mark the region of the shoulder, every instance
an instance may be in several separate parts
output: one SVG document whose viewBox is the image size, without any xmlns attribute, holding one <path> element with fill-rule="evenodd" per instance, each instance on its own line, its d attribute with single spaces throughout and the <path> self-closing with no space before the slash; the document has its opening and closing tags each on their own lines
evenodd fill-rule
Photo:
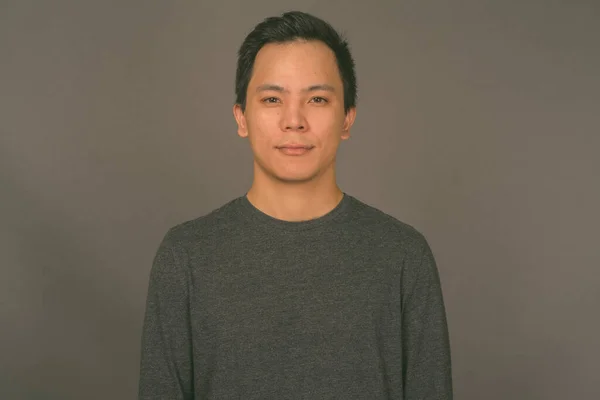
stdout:
<svg viewBox="0 0 600 400">
<path fill-rule="evenodd" d="M 224 236 L 225 232 L 230 232 L 237 227 L 239 227 L 239 219 L 236 213 L 236 204 L 239 199 L 235 198 L 205 214 L 193 219 L 179 223 L 169 228 L 163 238 L 161 245 L 175 249 L 187 250 L 198 245 L 200 242 L 215 241 Z"/>
<path fill-rule="evenodd" d="M 405 250 L 411 250 L 421 253 L 428 245 L 427 240 L 424 234 L 414 226 L 398 218 L 383 210 L 368 204 L 353 196 L 350 196 L 353 204 L 353 211 L 352 218 L 356 225 L 360 227 L 364 234 L 377 238 L 384 243 L 401 247 Z"/>
<path fill-rule="evenodd" d="M 435 282 L 438 278 L 437 265 L 431 248 L 424 234 L 415 227 L 377 208 L 356 199 L 352 199 L 356 203 L 354 217 L 356 221 L 362 228 L 362 233 L 371 238 L 370 243 L 371 247 L 381 252 L 390 260 L 394 260 L 393 265 L 398 268 L 404 287 L 410 287 L 418 279 L 424 280 L 431 279 Z"/>
</svg>

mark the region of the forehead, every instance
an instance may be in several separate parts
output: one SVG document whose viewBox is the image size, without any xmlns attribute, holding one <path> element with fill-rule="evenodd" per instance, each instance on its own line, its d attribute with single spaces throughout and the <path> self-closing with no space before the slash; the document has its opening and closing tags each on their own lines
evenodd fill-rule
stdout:
<svg viewBox="0 0 600 400">
<path fill-rule="evenodd" d="M 334 53 L 327 45 L 319 41 L 295 41 L 284 43 L 270 43 L 262 47 L 258 53 L 254 63 L 252 77 L 248 86 L 255 86 L 267 83 L 273 83 L 293 85 L 304 85 L 316 83 L 325 83 L 335 86 L 341 86 L 342 82 Z"/>
</svg>

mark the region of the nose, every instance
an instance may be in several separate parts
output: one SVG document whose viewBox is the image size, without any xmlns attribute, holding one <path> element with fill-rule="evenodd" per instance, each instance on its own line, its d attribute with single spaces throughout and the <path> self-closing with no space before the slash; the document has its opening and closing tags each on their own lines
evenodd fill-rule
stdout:
<svg viewBox="0 0 600 400">
<path fill-rule="evenodd" d="M 298 105 L 288 105 L 283 110 L 280 123 L 281 123 L 281 129 L 284 131 L 305 131 L 307 127 L 307 123 L 302 107 Z"/>
</svg>

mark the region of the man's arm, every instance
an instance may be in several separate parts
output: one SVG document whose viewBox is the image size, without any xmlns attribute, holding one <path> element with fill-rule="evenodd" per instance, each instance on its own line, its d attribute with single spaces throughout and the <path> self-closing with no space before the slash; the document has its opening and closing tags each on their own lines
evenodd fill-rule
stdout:
<svg viewBox="0 0 600 400">
<path fill-rule="evenodd" d="M 191 330 L 189 314 L 189 295 L 188 276 L 171 246 L 168 233 L 158 249 L 151 269 L 142 334 L 141 360 L 138 399 L 143 400 L 167 399 L 178 400 L 193 399 L 193 372 Z"/>
<path fill-rule="evenodd" d="M 417 265 L 413 265 L 405 271 L 407 278 L 403 284 L 402 331 L 404 400 L 451 400 L 453 396 L 449 337 L 445 309 L 437 266 L 430 248 L 424 239 L 421 255 Z"/>
</svg>

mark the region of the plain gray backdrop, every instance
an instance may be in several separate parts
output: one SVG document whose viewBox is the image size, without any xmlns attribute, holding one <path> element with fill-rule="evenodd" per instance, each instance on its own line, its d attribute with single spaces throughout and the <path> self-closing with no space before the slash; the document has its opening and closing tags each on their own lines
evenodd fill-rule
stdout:
<svg viewBox="0 0 600 400">
<path fill-rule="evenodd" d="M 358 115 L 350 140 L 342 143 L 338 159 L 341 189 L 419 229 L 428 238 L 438 262 L 446 301 L 451 335 L 456 399 L 599 399 L 600 348 L 600 216 L 600 122 L 600 3 L 596 1 L 295 1 L 1 1 L 0 6 L 0 399 L 131 399 L 136 397 L 141 330 L 149 271 L 158 243 L 169 227 L 207 213 L 249 189 L 252 176 L 252 156 L 247 142 L 237 136 L 232 111 L 236 52 L 245 35 L 263 18 L 292 9 L 313 12 L 347 34 L 356 61 L 359 87 Z"/>
</svg>

